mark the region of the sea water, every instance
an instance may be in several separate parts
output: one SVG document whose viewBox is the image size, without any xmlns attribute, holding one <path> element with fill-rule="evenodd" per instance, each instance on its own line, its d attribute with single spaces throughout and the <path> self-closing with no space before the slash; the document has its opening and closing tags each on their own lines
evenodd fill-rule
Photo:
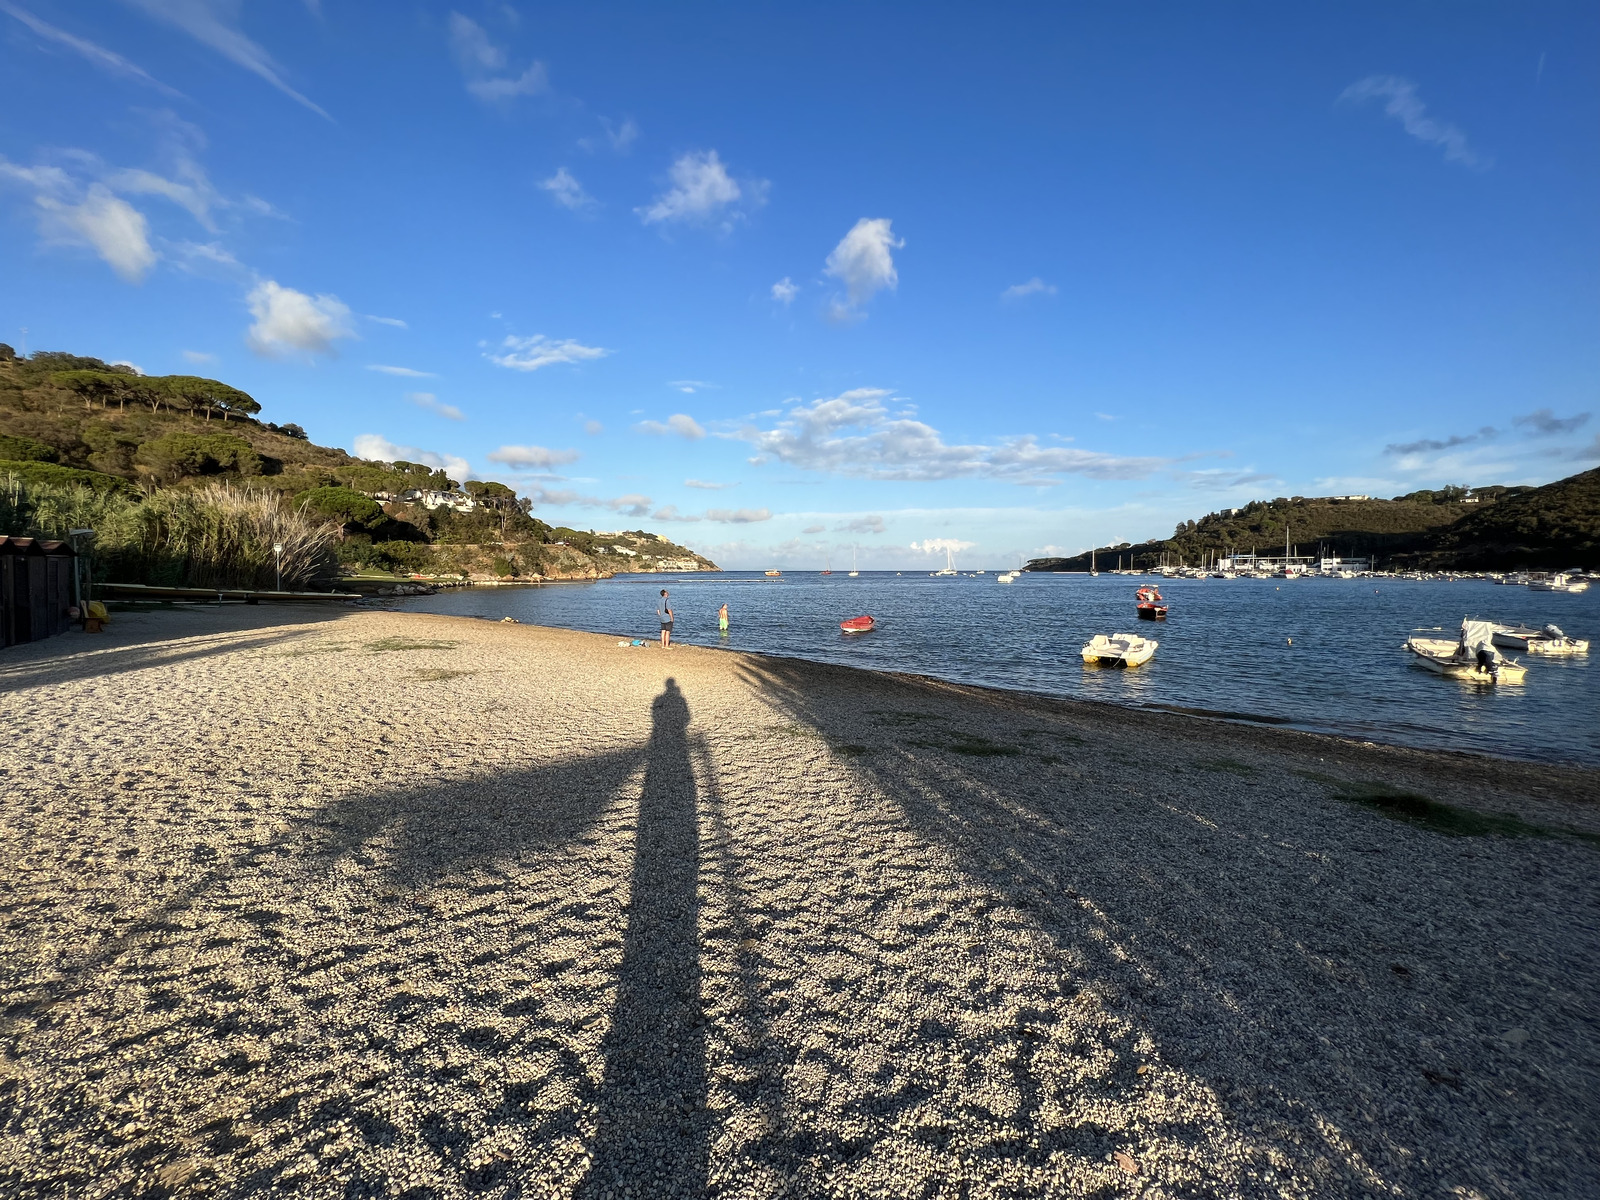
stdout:
<svg viewBox="0 0 1600 1200">
<path fill-rule="evenodd" d="M 992 574 L 949 577 L 864 571 L 861 575 L 726 573 L 697 575 L 630 575 L 593 583 L 454 589 L 404 602 L 407 608 L 656 640 L 658 590 L 667 586 L 677 618 L 673 641 L 933 676 L 940 679 L 1127 705 L 1181 710 L 1280 724 L 1372 741 L 1491 753 L 1547 761 L 1600 763 L 1600 698 L 1590 657 L 1550 658 L 1504 651 L 1530 666 L 1523 684 L 1490 686 L 1446 679 L 1417 666 L 1403 642 L 1419 629 L 1453 639 L 1464 616 L 1542 627 L 1553 622 L 1573 637 L 1600 639 L 1600 589 L 1574 595 L 1483 582 L 1367 579 L 1157 579 L 1153 577 L 1026 574 L 1005 586 Z M 1078 651 L 1090 635 L 1134 631 L 1161 643 L 1152 662 L 1132 670 L 1085 667 Z M 1171 609 L 1164 622 L 1136 619 L 1134 589 L 1157 582 Z M 864 613 L 876 618 L 878 628 L 868 634 L 843 635 L 837 623 Z M 730 631 L 718 635 L 717 608 L 729 604 Z"/>
</svg>

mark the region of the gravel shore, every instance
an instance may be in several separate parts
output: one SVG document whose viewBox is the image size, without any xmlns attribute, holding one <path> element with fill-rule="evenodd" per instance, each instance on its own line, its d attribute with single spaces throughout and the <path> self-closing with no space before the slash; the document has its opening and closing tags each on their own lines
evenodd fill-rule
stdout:
<svg viewBox="0 0 1600 1200">
<path fill-rule="evenodd" d="M 414 613 L 234 608 L 118 614 L 107 636 L 76 634 L 0 652 L 0 864 L 0 1196 L 45 1198 L 150 1195 L 733 1197 L 1241 1196 L 1595 1197 L 1600 1180 L 1600 772 L 1410 750 L 697 648 L 619 648 L 615 638 Z"/>
</svg>

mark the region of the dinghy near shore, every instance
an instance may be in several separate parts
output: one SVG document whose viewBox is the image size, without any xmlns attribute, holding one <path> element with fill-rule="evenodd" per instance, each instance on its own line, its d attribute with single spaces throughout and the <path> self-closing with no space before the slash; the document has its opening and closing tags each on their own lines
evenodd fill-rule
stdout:
<svg viewBox="0 0 1600 1200">
<path fill-rule="evenodd" d="M 1437 674 L 1478 683 L 1521 683 L 1525 677 L 1526 667 L 1501 655 L 1493 645 L 1494 626 L 1491 622 L 1463 619 L 1459 638 L 1455 640 L 1412 636 L 1403 647 L 1416 656 L 1418 664 Z"/>
<path fill-rule="evenodd" d="M 1097 634 L 1083 645 L 1081 653 L 1085 663 L 1091 665 L 1119 667 L 1135 667 L 1148 662 L 1154 655 L 1159 643 L 1136 634 L 1118 633 L 1113 635 Z"/>
<path fill-rule="evenodd" d="M 875 619 L 869 615 L 863 615 L 840 622 L 840 630 L 847 634 L 855 634 L 868 632 L 875 628 Z"/>
</svg>

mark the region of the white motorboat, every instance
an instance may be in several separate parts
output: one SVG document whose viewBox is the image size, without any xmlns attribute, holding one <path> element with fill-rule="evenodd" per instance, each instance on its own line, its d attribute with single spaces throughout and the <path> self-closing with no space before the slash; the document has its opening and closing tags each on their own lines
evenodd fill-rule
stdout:
<svg viewBox="0 0 1600 1200">
<path fill-rule="evenodd" d="M 1020 572 L 1014 571 L 1008 571 L 996 575 L 996 581 L 1000 583 L 1007 584 L 1014 583 Z"/>
<path fill-rule="evenodd" d="M 1083 645 L 1081 653 L 1085 663 L 1090 665 L 1132 667 L 1148 662 L 1154 656 L 1159 642 L 1136 634 L 1118 633 L 1113 635 L 1097 634 Z"/>
<path fill-rule="evenodd" d="M 1569 637 L 1553 623 L 1540 629 L 1522 625 L 1506 625 L 1496 624 L 1493 628 L 1493 644 L 1499 647 L 1518 650 L 1533 654 L 1557 656 L 1588 654 L 1590 644 L 1588 640 Z"/>
<path fill-rule="evenodd" d="M 1526 668 L 1515 660 L 1505 659 L 1493 645 L 1493 626 L 1491 622 L 1464 619 L 1458 640 L 1412 636 L 1403 647 L 1415 655 L 1418 663 L 1433 672 L 1448 677 L 1482 683 L 1520 683 L 1526 674 Z"/>
<path fill-rule="evenodd" d="M 1531 591 L 1578 593 L 1587 590 L 1589 584 L 1587 579 L 1573 579 L 1570 575 L 1563 573 L 1556 573 L 1545 579 L 1536 579 L 1529 582 L 1528 586 Z"/>
</svg>

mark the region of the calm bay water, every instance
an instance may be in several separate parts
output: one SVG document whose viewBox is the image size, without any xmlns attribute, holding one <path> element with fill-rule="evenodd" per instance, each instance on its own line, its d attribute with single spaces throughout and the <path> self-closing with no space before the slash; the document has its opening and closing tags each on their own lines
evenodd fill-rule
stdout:
<svg viewBox="0 0 1600 1200">
<path fill-rule="evenodd" d="M 674 641 L 761 652 L 1128 705 L 1189 709 L 1251 717 L 1374 741 L 1489 752 L 1523 758 L 1600 764 L 1600 698 L 1589 656 L 1563 659 L 1520 656 L 1531 665 L 1523 685 L 1487 687 L 1440 678 L 1413 664 L 1402 643 L 1417 628 L 1442 627 L 1452 637 L 1464 615 L 1540 626 L 1553 621 L 1574 637 L 1600 637 L 1600 590 L 1573 596 L 1473 581 L 1338 580 L 1157 580 L 1124 576 L 1024 575 L 1011 585 L 999 585 L 993 575 L 949 578 L 864 572 L 860 577 L 730 572 L 698 576 L 628 576 L 596 583 L 452 590 L 404 602 L 409 609 L 525 622 L 654 640 L 657 591 L 668 586 L 678 617 Z M 1135 671 L 1084 667 L 1078 649 L 1093 632 L 1138 631 L 1161 642 L 1155 660 Z M 1140 622 L 1134 615 L 1134 589 L 1157 581 L 1172 610 L 1166 622 Z M 840 633 L 837 622 L 866 612 L 879 621 L 875 632 L 854 637 Z M 715 610 L 724 601 L 730 606 L 731 633 L 718 636 Z"/>
</svg>

